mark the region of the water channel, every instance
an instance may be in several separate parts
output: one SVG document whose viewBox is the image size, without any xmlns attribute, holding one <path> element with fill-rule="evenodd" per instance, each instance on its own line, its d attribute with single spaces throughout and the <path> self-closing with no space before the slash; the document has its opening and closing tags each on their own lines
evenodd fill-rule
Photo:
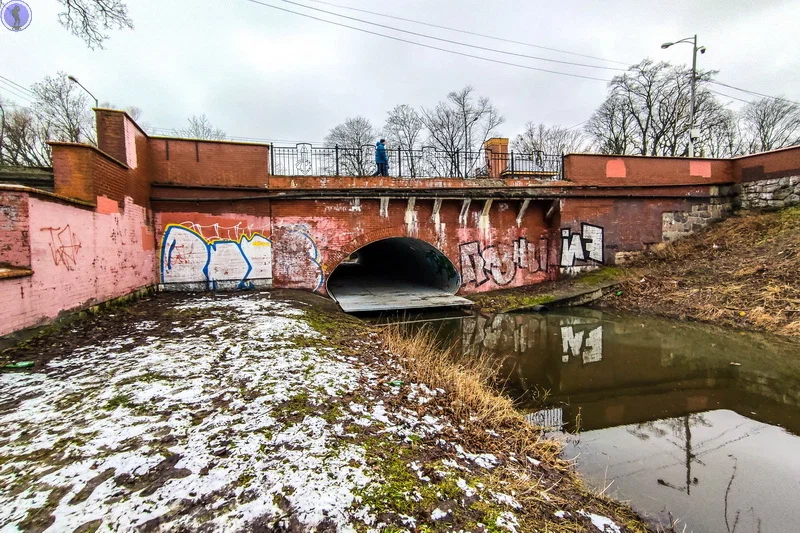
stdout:
<svg viewBox="0 0 800 533">
<path fill-rule="evenodd" d="M 579 308 L 542 314 L 471 315 L 445 319 L 427 317 L 414 325 L 428 324 L 436 330 L 440 339 L 465 356 L 487 351 L 505 359 L 502 374 L 508 378 L 507 388 L 531 421 L 548 427 L 555 437 L 565 441 L 564 457 L 575 460 L 579 471 L 593 488 L 627 501 L 650 520 L 664 525 L 677 520 L 676 531 L 711 532 L 800 532 L 800 346 L 774 337 L 670 320 Z"/>
</svg>

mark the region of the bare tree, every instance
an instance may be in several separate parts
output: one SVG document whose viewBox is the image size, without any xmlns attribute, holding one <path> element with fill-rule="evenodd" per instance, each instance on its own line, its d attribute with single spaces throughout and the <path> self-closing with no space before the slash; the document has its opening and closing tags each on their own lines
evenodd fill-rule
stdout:
<svg viewBox="0 0 800 533">
<path fill-rule="evenodd" d="M 107 31 L 115 29 L 133 28 L 133 23 L 129 16 L 126 3 L 120 0 L 58 0 L 62 5 L 64 9 L 58 16 L 59 23 L 76 36 L 84 40 L 87 46 L 92 49 L 103 48 L 102 44 L 109 37 Z"/>
<path fill-rule="evenodd" d="M 425 127 L 423 120 L 415 109 L 410 106 L 404 104 L 397 106 L 389 112 L 384 129 L 386 135 L 390 145 L 399 148 L 404 151 L 403 156 L 403 164 L 408 170 L 411 177 L 416 177 L 418 168 L 417 159 L 418 154 L 410 152 L 420 148 L 423 131 Z"/>
<path fill-rule="evenodd" d="M 546 126 L 545 124 L 529 122 L 526 126 L 525 131 L 516 137 L 512 143 L 512 149 L 516 152 L 525 154 L 540 153 L 559 155 L 565 153 L 585 151 L 587 142 L 582 130 L 566 128 L 559 126 Z"/>
<path fill-rule="evenodd" d="M 481 156 L 478 151 L 499 126 L 504 123 L 504 118 L 487 97 L 476 97 L 470 85 L 460 90 L 449 93 L 446 100 L 438 103 L 433 109 L 421 109 L 422 119 L 429 133 L 428 143 L 448 154 L 450 161 L 450 174 L 467 176 L 475 171 L 476 163 L 481 162 Z"/>
<path fill-rule="evenodd" d="M 194 115 L 188 119 L 189 126 L 185 128 L 173 131 L 176 136 L 193 139 L 210 140 L 224 140 L 227 136 L 225 131 L 214 126 L 205 114 L 200 115 Z"/>
<path fill-rule="evenodd" d="M 36 116 L 31 109 L 20 107 L 10 108 L 9 104 L 2 104 L 3 111 L 2 138 L 0 144 L 0 164 L 14 166 L 28 166 L 47 167 L 51 165 L 51 154 L 47 141 L 50 137 L 49 124 L 45 119 Z"/>
<path fill-rule="evenodd" d="M 691 127 L 691 70 L 664 62 L 657 63 L 648 59 L 632 67 L 624 74 L 614 77 L 610 83 L 608 97 L 587 124 L 586 129 L 593 139 L 597 148 L 604 153 L 674 156 L 688 154 L 689 131 Z M 709 134 L 715 125 L 725 121 L 724 108 L 704 86 L 714 72 L 698 73 L 695 107 L 695 126 Z"/>
<path fill-rule="evenodd" d="M 33 85 L 32 90 L 36 98 L 33 108 L 36 116 L 48 123 L 49 140 L 81 143 L 96 144 L 94 125 L 94 119 L 87 96 L 68 80 L 66 73 L 60 72 L 54 77 L 46 76 L 43 81 Z"/>
<path fill-rule="evenodd" d="M 325 140 L 326 144 L 331 147 L 338 146 L 340 170 L 341 174 L 361 176 L 370 174 L 374 165 L 374 151 L 373 147 L 379 134 L 367 118 L 360 116 L 347 118 L 344 123 L 338 125 L 331 129 Z"/>
<path fill-rule="evenodd" d="M 752 153 L 771 150 L 793 145 L 800 144 L 800 105 L 781 98 L 766 98 L 749 103 L 742 111 L 742 128 L 748 152 Z"/>
<path fill-rule="evenodd" d="M 624 111 L 625 104 L 622 95 L 612 93 L 601 105 L 592 116 L 585 127 L 585 131 L 593 141 L 594 149 L 604 154 L 618 154 L 622 155 L 634 153 L 634 134 L 631 115 Z"/>
</svg>

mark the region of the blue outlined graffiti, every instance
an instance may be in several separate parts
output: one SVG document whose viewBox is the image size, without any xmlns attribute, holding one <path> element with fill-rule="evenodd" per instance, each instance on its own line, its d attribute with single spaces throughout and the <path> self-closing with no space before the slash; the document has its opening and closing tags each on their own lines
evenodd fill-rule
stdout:
<svg viewBox="0 0 800 533">
<path fill-rule="evenodd" d="M 168 224 L 165 229 L 161 244 L 161 280 L 164 285 L 187 284 L 194 289 L 198 284 L 204 285 L 207 290 L 215 290 L 227 288 L 251 289 L 259 285 L 270 284 L 272 279 L 272 245 L 271 240 L 259 233 L 242 234 L 238 239 L 207 239 L 197 231 L 180 224 Z"/>
</svg>

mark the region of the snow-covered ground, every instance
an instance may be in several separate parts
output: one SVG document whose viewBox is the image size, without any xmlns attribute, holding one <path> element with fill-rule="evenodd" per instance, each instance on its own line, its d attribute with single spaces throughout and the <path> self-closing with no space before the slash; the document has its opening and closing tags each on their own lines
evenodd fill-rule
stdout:
<svg viewBox="0 0 800 533">
<path fill-rule="evenodd" d="M 87 342 L 28 371 L 0 373 L 0 532 L 33 530 L 64 531 L 202 530 L 206 531 L 297 530 L 381 530 L 387 515 L 373 505 L 383 497 L 395 499 L 393 482 L 412 507 L 427 497 L 433 499 L 425 517 L 396 514 L 394 523 L 412 528 L 421 520 L 436 522 L 452 520 L 456 502 L 483 501 L 494 508 L 494 527 L 520 531 L 515 514 L 521 506 L 512 495 L 490 491 L 474 481 L 476 473 L 492 471 L 500 462 L 493 454 L 469 452 L 447 438 L 458 432 L 435 403 L 445 391 L 410 382 L 401 387 L 389 385 L 385 375 L 400 375 L 371 357 L 353 355 L 379 344 L 355 339 L 349 353 L 334 347 L 306 319 L 302 306 L 258 293 L 173 299 L 168 311 L 149 320 L 135 319 L 117 335 L 97 343 Z M 401 464 L 418 488 L 396 481 L 370 453 L 376 438 L 389 443 L 414 445 L 424 439 L 451 454 L 433 467 L 411 459 Z M 454 486 L 457 495 L 437 487 Z"/>
</svg>

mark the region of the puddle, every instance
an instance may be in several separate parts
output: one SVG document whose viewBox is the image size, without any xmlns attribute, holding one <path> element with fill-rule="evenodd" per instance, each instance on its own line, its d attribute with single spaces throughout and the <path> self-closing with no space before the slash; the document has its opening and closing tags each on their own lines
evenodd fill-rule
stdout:
<svg viewBox="0 0 800 533">
<path fill-rule="evenodd" d="M 441 340 L 465 355 L 488 351 L 506 359 L 503 368 L 509 390 L 531 421 L 548 426 L 567 442 L 565 457 L 576 460 L 578 468 L 594 488 L 631 502 L 633 507 L 662 525 L 678 519 L 678 531 L 736 531 L 773 532 L 800 531 L 800 436 L 800 346 L 768 336 L 656 318 L 579 309 L 547 314 L 508 314 L 491 317 L 469 316 L 429 322 Z"/>
</svg>

